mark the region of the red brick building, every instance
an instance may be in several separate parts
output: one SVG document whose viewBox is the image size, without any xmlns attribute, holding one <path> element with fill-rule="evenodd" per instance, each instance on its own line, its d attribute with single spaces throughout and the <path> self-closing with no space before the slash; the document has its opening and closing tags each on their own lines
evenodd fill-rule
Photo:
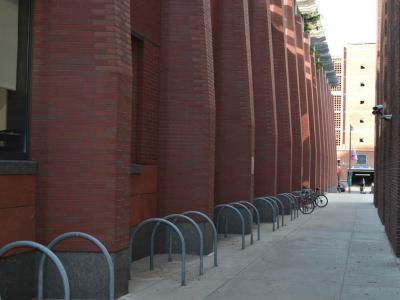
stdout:
<svg viewBox="0 0 400 300">
<path fill-rule="evenodd" d="M 400 107 L 399 103 L 400 91 L 399 87 L 400 71 L 398 64 L 400 53 L 399 49 L 400 45 L 399 36 L 399 22 L 400 18 L 399 1 L 391 0 L 378 0 L 378 27 L 377 50 L 376 97 L 376 104 L 384 104 L 384 109 L 376 115 L 375 156 L 375 196 L 374 200 L 380 217 L 390 241 L 394 252 L 398 256 L 400 256 L 400 237 L 399 232 L 400 224 L 399 187 L 399 171 L 398 167 L 399 157 L 400 126 L 399 119 Z M 387 121 L 383 119 L 383 115 L 393 115 L 392 121 Z"/>
<path fill-rule="evenodd" d="M 336 182 L 335 132 L 332 126 L 333 107 L 325 71 L 311 50 L 309 35 L 303 33 L 303 22 L 293 0 L 215 1 L 182 0 L 60 1 L 29 0 L 17 2 L 10 10 L 17 11 L 17 55 L 15 59 L 16 81 L 6 85 L 10 73 L 0 75 L 0 141 L 0 227 L 6 228 L 0 236 L 0 247 L 14 240 L 31 240 L 46 244 L 59 234 L 69 231 L 83 231 L 93 235 L 103 242 L 111 253 L 116 265 L 117 295 L 128 293 L 128 275 L 127 254 L 129 230 L 145 219 L 188 210 L 199 210 L 211 216 L 216 204 L 297 190 L 303 185 L 330 191 Z M 34 296 L 34 255 L 24 250 L 0 260 L 0 290 L 7 290 L 9 298 L 25 299 Z M 82 240 L 67 240 L 57 247 L 65 260 L 76 264 L 90 255 L 93 268 L 101 257 L 91 245 Z M 97 297 L 84 292 L 97 275 L 84 273 L 85 278 L 75 277 L 71 281 L 82 281 L 82 297 Z M 26 276 L 18 276 L 16 272 L 8 273 L 13 285 L 1 278 L 12 269 L 22 272 Z M 12 53 L 12 38 L 9 49 L 0 53 Z"/>
</svg>

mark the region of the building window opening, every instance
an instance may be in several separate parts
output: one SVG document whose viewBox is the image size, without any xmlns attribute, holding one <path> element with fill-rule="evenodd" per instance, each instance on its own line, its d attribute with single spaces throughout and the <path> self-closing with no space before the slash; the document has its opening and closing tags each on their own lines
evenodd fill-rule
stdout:
<svg viewBox="0 0 400 300">
<path fill-rule="evenodd" d="M 360 100 L 360 103 L 361 105 L 365 103 L 365 101 L 364 100 Z"/>
<path fill-rule="evenodd" d="M 360 119 L 360 123 L 362 124 L 365 123 L 364 119 Z"/>
<path fill-rule="evenodd" d="M 363 69 L 367 69 L 366 68 L 364 64 L 361 64 L 360 67 L 360 69 L 365 70 Z"/>
<path fill-rule="evenodd" d="M 0 48 L 0 160 L 15 159 L 28 159 L 28 143 L 29 139 L 28 135 L 29 113 L 30 84 L 31 30 L 31 1 L 13 0 L 0 0 L 0 35 L 1 39 Z"/>
<path fill-rule="evenodd" d="M 363 82 L 361 82 L 360 85 L 360 87 L 365 87 L 365 83 Z"/>
<path fill-rule="evenodd" d="M 360 143 L 364 143 L 364 138 L 360 138 L 359 141 Z"/>
<path fill-rule="evenodd" d="M 357 164 L 366 164 L 367 162 L 367 156 L 365 155 L 359 155 L 361 154 L 357 155 Z"/>
</svg>

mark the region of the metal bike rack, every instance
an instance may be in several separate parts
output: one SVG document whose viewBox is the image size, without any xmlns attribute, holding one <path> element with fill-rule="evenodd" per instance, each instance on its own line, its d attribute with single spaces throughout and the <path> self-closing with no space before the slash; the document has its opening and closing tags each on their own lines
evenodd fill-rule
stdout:
<svg viewBox="0 0 400 300">
<path fill-rule="evenodd" d="M 185 212 L 180 214 L 183 215 L 196 215 L 201 217 L 205 219 L 210 225 L 212 229 L 213 239 L 213 243 L 214 261 L 214 266 L 218 266 L 218 257 L 217 250 L 218 252 L 218 247 L 217 243 L 218 235 L 216 228 L 213 222 L 206 214 L 199 211 L 187 211 Z M 204 239 L 204 232 L 203 234 L 203 241 Z M 204 249 L 203 252 L 204 254 Z"/>
<path fill-rule="evenodd" d="M 38 243 L 30 241 L 17 241 L 8 244 L 0 248 L 0 257 L 9 251 L 15 248 L 26 247 L 37 249 L 50 258 L 60 273 L 63 284 L 64 290 L 64 300 L 70 300 L 70 288 L 67 274 L 63 265 L 57 256 L 50 250 L 46 247 Z"/>
<path fill-rule="evenodd" d="M 274 196 L 268 196 L 264 198 L 270 199 L 276 202 L 278 207 L 278 213 L 281 217 L 281 225 L 283 228 L 284 224 L 284 215 L 285 217 L 284 210 L 284 206 L 281 200 L 278 198 Z"/>
<path fill-rule="evenodd" d="M 203 264 L 204 266 L 203 259 L 203 251 L 204 247 L 203 238 L 203 234 L 200 228 L 196 222 L 191 218 L 181 214 L 173 214 L 163 217 L 163 219 L 168 220 L 172 219 L 172 223 L 175 224 L 178 218 L 183 219 L 191 223 L 197 232 L 199 237 L 199 241 L 200 247 L 199 251 L 200 261 L 199 274 L 202 275 L 204 271 Z M 154 270 L 154 241 L 157 230 L 159 226 L 158 222 L 154 227 L 151 235 L 150 256 L 150 270 Z M 172 235 L 170 231 L 169 232 L 167 240 L 168 246 L 168 261 L 172 261 Z"/>
<path fill-rule="evenodd" d="M 68 232 L 58 236 L 54 239 L 48 244 L 47 248 L 51 250 L 55 245 L 64 240 L 70 238 L 81 238 L 89 241 L 96 245 L 100 249 L 104 256 L 108 267 L 108 274 L 109 300 L 115 300 L 115 281 L 114 266 L 113 261 L 108 251 L 104 245 L 96 238 L 86 233 L 80 232 Z M 44 267 L 46 259 L 46 255 L 42 255 L 39 263 L 38 276 L 38 300 L 44 300 L 43 286 L 44 288 Z"/>
<path fill-rule="evenodd" d="M 254 203 L 259 202 L 264 203 L 271 207 L 272 209 L 272 213 L 273 223 L 272 221 L 273 227 L 273 231 L 275 231 L 275 221 L 277 224 L 278 229 L 279 227 L 279 215 L 276 214 L 278 208 L 274 205 L 278 205 L 275 202 L 270 199 L 260 198 L 256 198 L 254 201 Z"/>
<path fill-rule="evenodd" d="M 186 285 L 186 248 L 184 239 L 182 234 L 178 227 L 169 221 L 161 218 L 152 218 L 144 221 L 137 225 L 133 231 L 130 237 L 129 242 L 129 249 L 128 254 L 129 260 L 129 264 L 130 266 L 130 261 L 133 254 L 133 241 L 136 234 L 142 227 L 148 224 L 153 223 L 162 223 L 168 226 L 174 230 L 178 236 L 180 240 L 181 244 L 181 284 L 182 286 Z"/>
<path fill-rule="evenodd" d="M 294 218 L 293 201 L 293 199 L 289 193 L 282 193 L 278 195 L 282 197 L 283 197 L 288 200 L 290 204 L 289 203 L 289 208 L 291 219 L 292 222 Z"/>
<path fill-rule="evenodd" d="M 220 204 L 214 207 L 214 212 L 216 209 L 220 209 L 219 210 L 217 213 L 216 222 L 216 226 L 217 232 L 218 232 L 220 216 L 223 210 L 226 208 L 233 210 L 239 217 L 241 221 L 242 233 L 242 249 L 245 249 L 245 224 L 244 219 L 242 215 L 239 210 L 231 205 L 227 204 Z M 226 227 L 225 229 L 225 234 L 226 232 Z"/>
<path fill-rule="evenodd" d="M 297 218 L 299 217 L 299 207 L 297 198 L 295 194 L 295 192 L 291 192 L 293 193 L 283 193 L 285 194 L 291 198 L 292 200 L 292 201 L 294 208 L 294 217 Z"/>
<path fill-rule="evenodd" d="M 257 240 L 260 240 L 260 217 L 259 212 L 255 205 L 253 203 L 246 201 L 238 201 L 238 203 L 240 203 L 244 205 L 248 205 L 254 210 L 256 214 L 257 226 Z"/>
<path fill-rule="evenodd" d="M 252 245 L 254 243 L 253 234 L 252 226 L 253 224 L 253 215 L 252 213 L 247 206 L 238 202 L 231 202 L 233 203 L 228 203 L 233 206 L 238 206 L 244 209 L 248 214 L 250 218 L 250 244 Z M 240 213 L 240 210 L 239 211 Z"/>
</svg>

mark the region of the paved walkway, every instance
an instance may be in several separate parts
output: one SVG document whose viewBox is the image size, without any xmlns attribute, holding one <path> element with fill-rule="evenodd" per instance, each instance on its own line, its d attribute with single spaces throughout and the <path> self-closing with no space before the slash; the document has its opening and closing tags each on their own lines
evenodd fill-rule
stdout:
<svg viewBox="0 0 400 300">
<path fill-rule="evenodd" d="M 287 218 L 287 225 L 275 232 L 271 232 L 271 225 L 264 225 L 262 229 L 262 239 L 240 251 L 240 239 L 236 236 L 220 240 L 220 265 L 216 268 L 212 267 L 212 256 L 206 258 L 206 273 L 202 277 L 197 277 L 198 257 L 190 257 L 187 286 L 180 288 L 179 260 L 167 264 L 164 256 L 158 256 L 156 262 L 157 269 L 151 272 L 147 270 L 149 260 L 143 259 L 133 265 L 133 279 L 131 283 L 131 293 L 120 300 L 165 299 L 184 300 L 193 299 L 210 299 L 248 300 L 252 299 L 297 300 L 318 300 L 337 299 L 343 300 L 372 299 L 387 300 L 400 299 L 400 262 L 393 255 L 372 203 L 372 196 L 368 194 L 328 194 L 330 201 L 329 206 L 308 216 L 303 216 L 292 222 Z M 249 245 L 249 236 L 246 241 Z"/>
</svg>

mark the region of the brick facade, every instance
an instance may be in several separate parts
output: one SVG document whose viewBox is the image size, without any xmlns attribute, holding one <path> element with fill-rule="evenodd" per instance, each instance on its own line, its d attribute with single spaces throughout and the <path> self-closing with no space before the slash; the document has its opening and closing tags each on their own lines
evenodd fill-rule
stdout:
<svg viewBox="0 0 400 300">
<path fill-rule="evenodd" d="M 291 113 L 288 74 L 287 52 L 282 50 L 286 48 L 285 20 L 284 20 L 282 0 L 271 0 L 270 3 L 272 36 L 273 50 L 276 99 L 276 104 L 278 140 L 277 173 L 277 193 L 281 193 L 291 189 L 292 185 L 292 132 Z"/>
<path fill-rule="evenodd" d="M 270 195 L 300 189 L 302 185 L 328 188 L 335 162 L 333 145 L 334 129 L 324 126 L 332 120 L 332 101 L 327 95 L 328 88 L 322 71 L 316 69 L 315 55 L 311 54 L 308 34 L 303 35 L 302 17 L 295 16 L 293 0 L 248 1 L 185 0 L 85 1 L 43 1 L 37 0 L 33 12 L 33 38 L 30 158 L 38 163 L 38 174 L 9 175 L 0 173 L 0 225 L 12 228 L 0 240 L 0 246 L 15 239 L 28 239 L 47 243 L 59 234 L 69 231 L 83 231 L 98 237 L 116 258 L 126 254 L 130 229 L 145 219 L 188 210 L 199 210 L 212 216 L 214 205 L 239 200 L 251 201 L 256 196 Z M 97 249 L 85 241 L 72 239 L 62 243 L 58 249 L 70 255 L 71 262 L 80 253 L 96 254 Z M 128 266 L 116 268 L 118 293 L 127 292 Z M 389 204 L 379 202 L 380 214 L 384 218 L 383 208 Z M 396 152 L 387 147 L 380 150 L 388 155 Z"/>
<path fill-rule="evenodd" d="M 296 31 L 297 53 L 298 70 L 299 86 L 300 104 L 301 112 L 300 116 L 301 122 L 301 131 L 303 155 L 302 160 L 302 186 L 310 186 L 311 155 L 310 126 L 309 102 L 312 95 L 309 95 L 310 91 L 308 91 L 308 81 L 306 71 L 306 63 L 305 48 L 310 46 L 305 41 L 303 33 L 303 24 L 302 17 L 296 14 Z"/>
<path fill-rule="evenodd" d="M 297 44 L 294 0 L 283 0 L 284 10 L 284 16 L 286 23 L 286 27 L 285 31 L 286 39 L 287 63 L 288 69 L 289 91 L 290 95 L 290 110 L 292 134 L 292 171 L 291 190 L 300 190 L 302 185 L 303 168 L 303 146 L 300 101 L 299 76 L 298 62 L 297 57 Z"/>
<path fill-rule="evenodd" d="M 215 58 L 216 117 L 216 146 L 215 199 L 217 203 L 223 203 L 241 200 L 251 200 L 253 196 L 254 164 L 254 115 L 252 69 L 251 58 L 249 18 L 248 2 L 239 0 L 217 2 L 216 33 Z"/>
<path fill-rule="evenodd" d="M 159 210 L 161 215 L 189 210 L 198 210 L 203 211 L 211 215 L 213 211 L 214 196 L 215 108 L 213 59 L 212 45 L 210 5 L 209 1 L 198 0 L 185 2 L 177 1 L 163 1 L 161 8 L 161 90 L 159 128 L 159 165 Z M 188 15 L 192 16 L 189 20 L 184 17 Z"/>
<path fill-rule="evenodd" d="M 400 192 L 399 177 L 400 175 L 398 165 L 400 158 L 398 145 L 400 141 L 400 124 L 398 116 L 400 112 L 400 107 L 399 103 L 400 91 L 399 85 L 400 79 L 400 69 L 397 62 L 400 60 L 400 43 L 399 39 L 400 9 L 399 1 L 391 0 L 382 0 L 377 2 L 379 6 L 378 43 L 377 62 L 376 103 L 385 105 L 384 114 L 393 114 L 393 119 L 389 122 L 376 118 L 376 151 L 375 168 L 376 172 L 375 183 L 375 201 L 379 215 L 383 223 L 395 254 L 400 257 L 400 217 L 399 200 Z"/>
<path fill-rule="evenodd" d="M 255 150 L 254 197 L 276 194 L 277 174 L 277 137 L 275 83 L 271 31 L 271 16 L 268 7 L 270 1 L 261 0 L 249 1 L 250 28 L 252 59 L 255 123 Z"/>
</svg>

